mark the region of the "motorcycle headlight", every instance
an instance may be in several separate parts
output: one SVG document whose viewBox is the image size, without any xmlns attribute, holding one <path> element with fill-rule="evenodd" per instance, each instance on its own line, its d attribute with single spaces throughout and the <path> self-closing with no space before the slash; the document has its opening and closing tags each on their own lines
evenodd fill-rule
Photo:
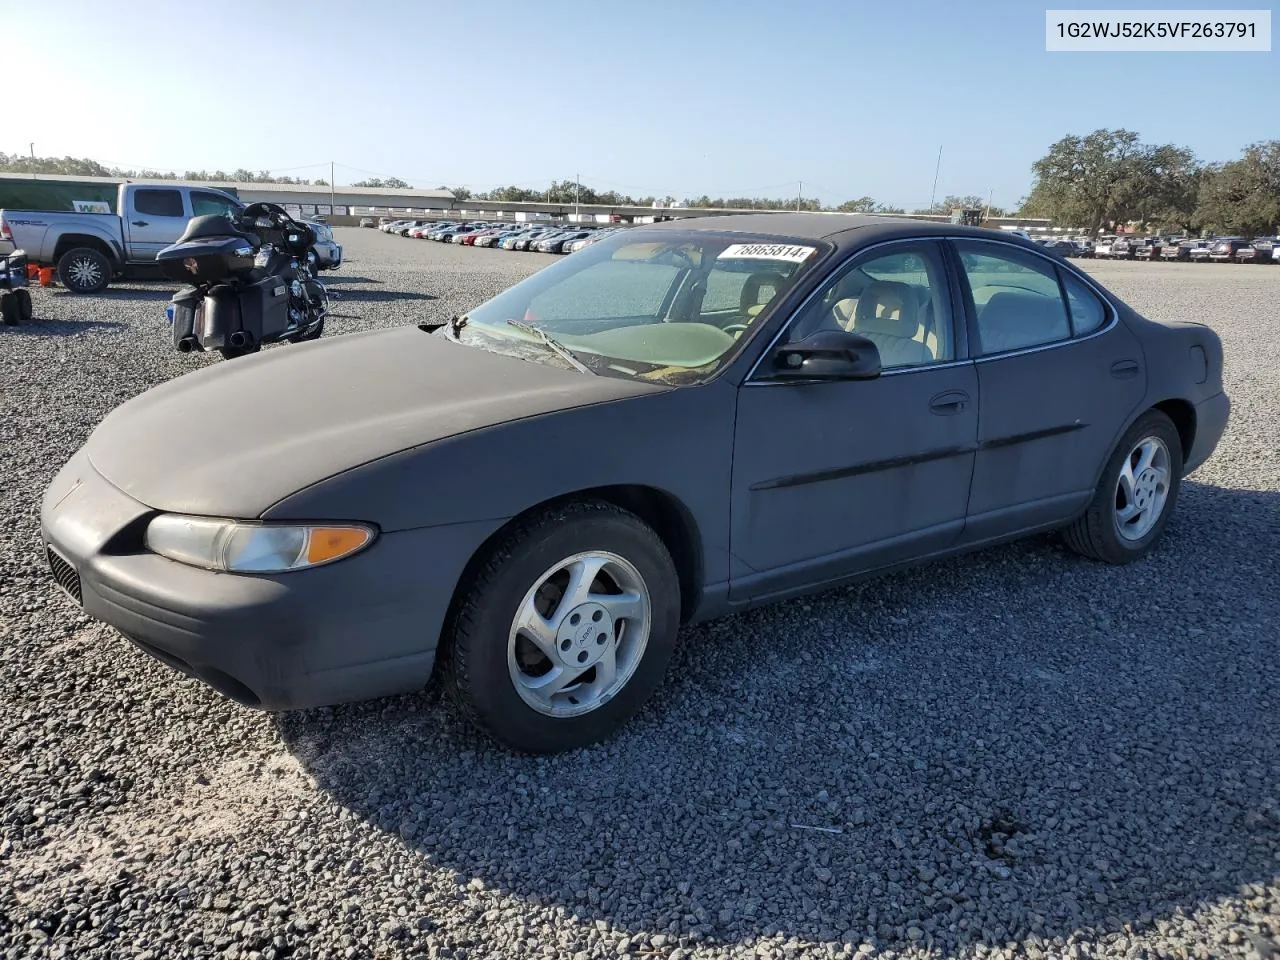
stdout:
<svg viewBox="0 0 1280 960">
<path fill-rule="evenodd" d="M 258 523 L 164 514 L 153 519 L 146 529 L 145 544 L 150 551 L 176 561 L 211 570 L 235 573 L 278 573 L 310 568 L 346 558 L 367 547 L 376 538 L 375 530 L 365 525 L 348 523 L 317 525 Z"/>
</svg>

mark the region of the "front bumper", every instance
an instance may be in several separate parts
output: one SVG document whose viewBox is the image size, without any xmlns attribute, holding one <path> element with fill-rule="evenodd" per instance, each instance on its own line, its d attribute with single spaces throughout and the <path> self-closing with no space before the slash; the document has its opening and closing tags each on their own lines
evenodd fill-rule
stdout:
<svg viewBox="0 0 1280 960">
<path fill-rule="evenodd" d="M 1184 475 L 1189 474 L 1200 466 L 1212 455 L 1225 431 L 1230 416 L 1230 403 L 1227 395 L 1224 391 L 1195 405 L 1195 434 L 1191 449 L 1184 463 Z"/>
<path fill-rule="evenodd" d="M 387 533 L 361 554 L 325 567 L 273 576 L 251 576 L 211 572 L 148 553 L 142 546 L 143 530 L 156 512 L 131 498 L 99 475 L 82 452 L 71 460 L 47 490 L 42 511 L 42 533 L 55 579 L 92 617 L 113 626 L 147 653 L 247 706 L 278 710 L 324 706 L 423 689 L 431 675 L 437 645 L 456 582 L 473 551 L 498 525 L 496 521 Z"/>
</svg>

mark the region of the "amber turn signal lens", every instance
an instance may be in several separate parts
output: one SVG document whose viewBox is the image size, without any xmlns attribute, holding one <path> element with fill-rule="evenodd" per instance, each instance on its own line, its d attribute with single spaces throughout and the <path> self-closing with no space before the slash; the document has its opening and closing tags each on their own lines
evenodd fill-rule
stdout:
<svg viewBox="0 0 1280 960">
<path fill-rule="evenodd" d="M 365 529 L 353 527 L 312 527 L 307 545 L 306 562 L 310 565 L 322 563 L 345 556 L 365 546 L 371 540 L 371 533 Z"/>
</svg>

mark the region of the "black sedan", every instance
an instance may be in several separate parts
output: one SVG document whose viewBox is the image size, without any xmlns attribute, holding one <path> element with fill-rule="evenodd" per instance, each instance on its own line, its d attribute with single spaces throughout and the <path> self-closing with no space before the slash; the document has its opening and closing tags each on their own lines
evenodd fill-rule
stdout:
<svg viewBox="0 0 1280 960">
<path fill-rule="evenodd" d="M 1022 239 L 977 228 L 866 216 L 763 214 L 666 223 L 614 234 L 540 271 L 453 322 L 335 337 L 207 367 L 144 393 L 110 413 L 46 490 L 41 523 L 53 576 L 87 614 L 111 624 L 145 651 L 248 706 L 295 709 L 421 689 L 439 669 L 467 713 L 496 739 L 521 750 L 554 751 L 594 742 L 622 726 L 659 686 L 681 625 L 1041 531 L 1059 529 L 1072 550 L 1112 565 L 1134 561 L 1153 549 L 1175 506 L 1182 478 L 1211 456 L 1228 420 L 1220 339 L 1204 325 L 1146 320 L 1074 266 Z"/>
</svg>

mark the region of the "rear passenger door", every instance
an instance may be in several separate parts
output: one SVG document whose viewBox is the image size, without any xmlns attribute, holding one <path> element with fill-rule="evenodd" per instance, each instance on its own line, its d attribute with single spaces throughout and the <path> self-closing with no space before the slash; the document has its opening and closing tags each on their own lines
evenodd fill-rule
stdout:
<svg viewBox="0 0 1280 960">
<path fill-rule="evenodd" d="M 1127 422 L 1145 395 L 1146 373 L 1140 343 L 1088 282 L 1050 257 L 1002 241 L 952 240 L 968 323 L 971 355 L 975 357 L 979 391 L 979 439 L 964 540 L 971 544 L 1067 520 L 1081 510 L 1092 497 L 1098 476 Z"/>
<path fill-rule="evenodd" d="M 124 211 L 126 238 L 130 261 L 153 261 L 158 251 L 176 241 L 182 234 L 190 217 L 182 189 L 166 187 L 138 187 L 129 192 L 128 210 Z"/>
</svg>

